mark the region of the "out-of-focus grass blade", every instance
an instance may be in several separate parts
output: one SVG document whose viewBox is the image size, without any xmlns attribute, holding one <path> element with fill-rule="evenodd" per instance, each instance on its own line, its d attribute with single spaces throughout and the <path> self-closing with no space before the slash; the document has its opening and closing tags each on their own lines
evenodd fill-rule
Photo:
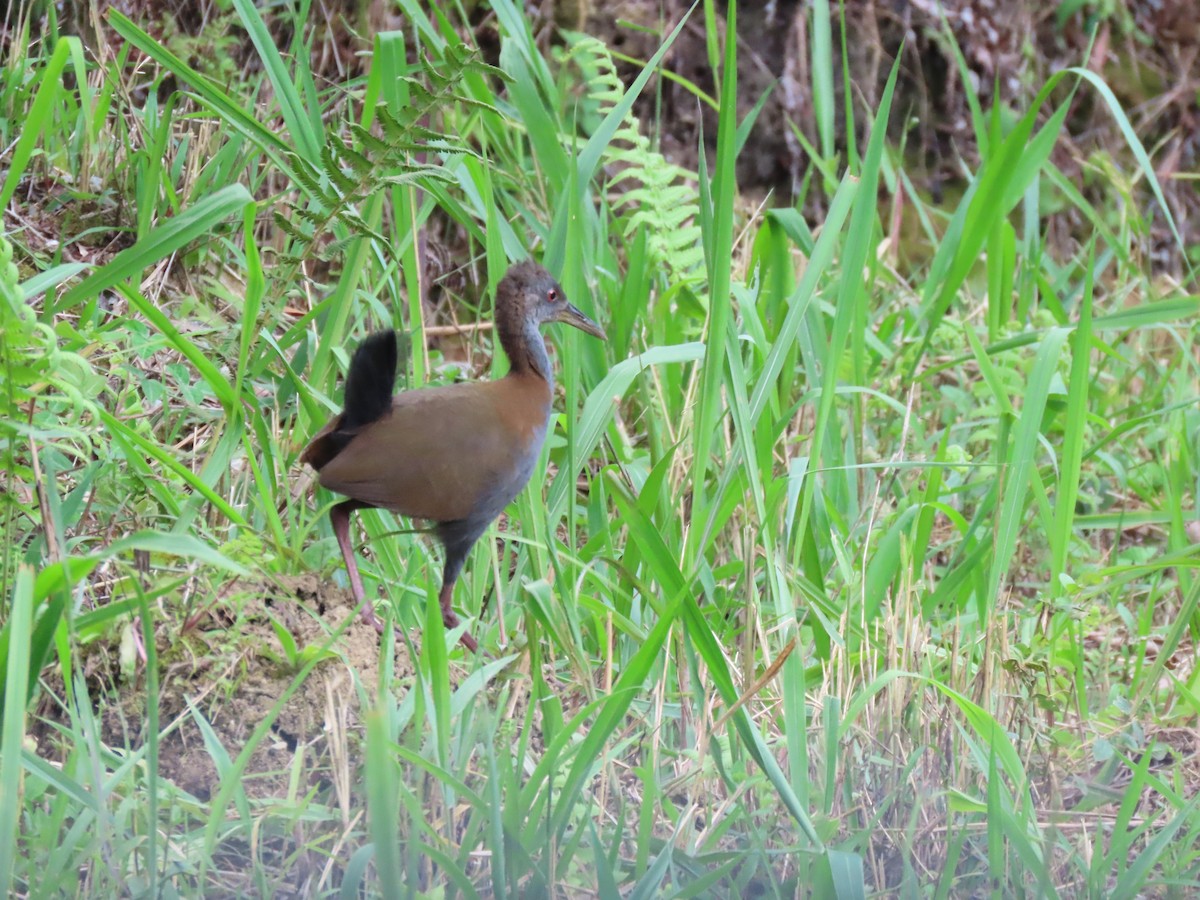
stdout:
<svg viewBox="0 0 1200 900">
<path fill-rule="evenodd" d="M 265 289 L 265 278 L 254 230 L 256 215 L 256 207 L 248 205 L 244 208 L 243 221 L 243 234 L 246 261 L 245 292 L 241 314 L 241 326 L 236 375 L 233 391 L 235 402 L 240 401 L 243 383 L 249 364 L 251 348 L 258 330 L 258 318 Z"/>
<path fill-rule="evenodd" d="M 284 174 L 291 177 L 292 171 L 288 156 L 293 150 L 285 141 L 260 122 L 206 77 L 188 65 L 179 57 L 155 40 L 114 7 L 108 7 L 107 14 L 109 22 L 122 37 L 190 86 L 201 100 L 261 149 Z"/>
<path fill-rule="evenodd" d="M 614 415 L 616 404 L 625 394 L 637 376 L 651 366 L 671 363 L 690 362 L 702 358 L 705 351 L 703 343 L 693 343 L 652 348 L 613 366 L 587 397 L 575 428 L 575 465 L 581 468 L 588 458 Z M 549 523 L 553 531 L 565 513 L 565 504 L 570 493 L 574 491 L 579 468 L 572 472 L 562 468 L 556 475 L 548 493 Z"/>
<path fill-rule="evenodd" d="M 366 714 L 366 758 L 365 771 L 370 832 L 374 843 L 376 868 L 380 886 L 386 896 L 397 896 L 404 881 L 399 849 L 400 838 L 397 811 L 398 775 L 396 760 L 391 752 L 392 745 L 385 711 L 374 709 Z"/>
<path fill-rule="evenodd" d="M 989 137 L 985 119 L 975 86 L 975 78 L 946 17 L 939 6 L 943 28 L 944 45 L 949 47 L 954 57 L 970 112 L 974 136 L 983 159 L 987 157 L 992 148 L 989 142 Z"/>
<path fill-rule="evenodd" d="M 254 4 L 248 0 L 233 0 L 233 4 L 249 37 L 253 43 L 270 81 L 289 134 L 296 144 L 297 151 L 310 162 L 316 163 L 319 159 L 323 141 L 317 112 L 308 113 L 270 32 Z M 297 57 L 298 65 L 304 65 L 304 57 Z"/>
<path fill-rule="evenodd" d="M 1153 695 L 1161 681 L 1166 667 L 1188 631 L 1200 606 L 1200 579 L 1194 579 L 1182 603 L 1174 614 L 1174 618 L 1161 647 L 1144 677 L 1139 680 L 1138 696 L 1142 698 Z M 1175 562 L 1180 565 L 1189 565 L 1194 563 L 1195 553 L 1185 552 Z M 1106 577 L 1111 577 L 1115 574 L 1120 578 L 1125 572 L 1125 567 L 1119 567 L 1119 573 L 1105 573 Z"/>
<path fill-rule="evenodd" d="M 160 797 L 159 766 L 159 677 L 155 625 L 150 603 L 145 591 L 134 581 L 141 622 L 143 643 L 146 655 L 146 737 L 144 745 L 146 752 L 146 761 L 144 782 L 148 796 L 148 820 L 145 839 L 145 868 L 149 882 L 149 894 L 156 897 L 160 869 L 163 865 L 158 856 L 160 836 L 158 832 L 159 822 L 158 818 Z"/>
<path fill-rule="evenodd" d="M 445 42 L 429 19 L 425 6 L 418 0 L 399 0 L 399 5 L 407 17 L 411 26 L 417 30 L 422 38 L 425 45 L 441 50 L 445 46 Z"/>
<path fill-rule="evenodd" d="M 902 537 L 909 533 L 911 526 L 919 511 L 919 507 L 909 507 L 891 522 L 866 567 L 862 621 L 868 623 L 874 620 L 901 566 Z"/>
<path fill-rule="evenodd" d="M 449 662 L 445 636 L 445 629 L 439 604 L 431 595 L 425 605 L 425 625 L 422 644 L 420 686 L 427 694 L 427 713 L 430 718 L 430 738 L 434 743 L 433 752 L 439 765 L 448 770 L 450 755 L 450 723 Z"/>
<path fill-rule="evenodd" d="M 769 749 L 765 744 L 743 704 L 732 713 L 731 719 L 748 752 L 764 771 L 784 805 L 793 816 L 814 848 L 823 852 L 825 848 L 813 823 Z M 694 598 L 685 591 L 681 610 L 686 626 L 686 633 L 704 661 L 715 684 L 725 703 L 732 708 L 740 699 L 719 644 Z"/>
<path fill-rule="evenodd" d="M 242 514 L 211 488 L 199 475 L 180 463 L 164 448 L 138 434 L 118 419 L 107 412 L 101 411 L 99 416 L 114 436 L 135 446 L 146 455 L 152 457 L 168 468 L 183 481 L 205 497 L 232 522 L 241 525 L 247 524 Z"/>
<path fill-rule="evenodd" d="M 1058 897 L 1042 851 L 1029 833 L 1031 829 L 1036 829 L 1036 818 L 1031 817 L 1027 823 L 1013 807 L 1002 778 L 989 776 L 988 787 L 988 825 L 989 839 L 994 835 L 1002 836 L 1003 841 L 998 842 L 1002 849 L 1006 843 L 1016 855 L 1016 860 L 1012 859 L 1011 854 L 1000 852 L 995 855 L 1004 860 L 1003 869 L 993 869 L 993 874 L 1000 879 L 999 883 L 1012 882 L 1014 872 L 1019 871 L 1027 878 L 1036 879 L 1039 889 L 1036 896 L 1048 898 Z"/>
<path fill-rule="evenodd" d="M 1054 328 L 1046 337 L 1035 359 L 1033 369 L 1024 394 L 1024 401 L 1008 461 L 1008 469 L 1003 475 L 1003 494 L 996 526 L 995 556 L 992 561 L 987 595 L 983 600 L 989 610 L 997 602 L 1001 582 L 1008 573 L 1011 560 L 1024 516 L 1025 503 L 1031 477 L 1037 477 L 1035 463 L 1043 412 L 1062 347 L 1069 333 L 1069 328 Z"/>
<path fill-rule="evenodd" d="M 719 39 L 720 29 L 714 0 L 704 0 L 703 6 L 704 18 L 704 29 L 707 59 L 711 72 L 715 73 L 720 70 L 720 48 Z"/>
<path fill-rule="evenodd" d="M 794 350 L 795 344 L 810 303 L 820 281 L 840 246 L 840 235 L 852 207 L 859 183 L 857 179 L 846 176 L 843 180 L 831 202 L 818 238 L 814 244 L 802 278 L 787 303 L 787 312 L 762 369 L 755 379 L 755 386 L 750 399 L 750 419 L 757 422 L 771 394 L 778 389 L 777 381 L 782 373 L 784 362 Z M 787 231 L 786 219 L 780 219 Z"/>
<path fill-rule="evenodd" d="M 617 897 L 621 895 L 613 868 L 605 851 L 595 827 L 595 820 L 589 820 L 589 831 L 593 849 L 593 856 L 596 866 L 596 883 L 600 897 Z"/>
<path fill-rule="evenodd" d="M 658 854 L 634 886 L 632 891 L 626 895 L 629 900 L 648 900 L 661 896 L 662 882 L 671 863 L 676 844 L 681 830 L 687 821 L 687 817 L 680 816 L 670 837 L 664 840 Z M 648 846 L 650 842 L 639 842 L 644 846 Z"/>
<path fill-rule="evenodd" d="M 50 289 L 89 269 L 91 265 L 84 263 L 64 263 L 32 276 L 21 284 L 20 288 L 24 300 L 29 301 L 39 296 Z"/>
<path fill-rule="evenodd" d="M 987 822 L 997 824 L 987 829 L 987 843 L 989 872 L 996 884 L 1003 884 L 1006 879 L 1007 868 L 1003 837 L 1004 831 L 1000 824 L 1002 812 L 1001 794 L 1003 787 L 998 769 L 995 750 L 988 757 L 988 771 L 986 794 Z"/>
<path fill-rule="evenodd" d="M 191 698 L 187 698 L 188 711 L 201 735 L 205 749 L 213 763 L 218 779 L 233 784 L 233 801 L 237 809 L 242 823 L 249 823 L 251 819 L 249 801 L 242 780 L 233 776 L 234 766 L 227 750 L 207 718 Z"/>
<path fill-rule="evenodd" d="M 991 399 L 995 404 L 1000 415 L 1015 417 L 1016 413 L 1012 406 L 1006 385 L 988 353 L 980 342 L 973 328 L 964 329 L 964 334 L 973 353 L 980 370 L 980 374 L 990 393 Z"/>
<path fill-rule="evenodd" d="M 502 782 L 496 755 L 495 743 L 491 741 L 484 741 L 481 750 L 487 763 L 488 776 L 486 784 L 487 814 L 487 837 L 492 851 L 491 880 L 495 900 L 508 900 L 507 851 L 505 846 L 504 811 L 502 788 L 507 787 L 511 790 L 518 790 L 515 784 Z M 597 853 L 598 867 L 597 877 L 602 884 L 605 873 L 602 854 Z M 592 823 L 592 834 L 594 845 L 599 843 Z"/>
<path fill-rule="evenodd" d="M 711 208 L 711 214 L 702 217 L 709 299 L 705 336 L 706 351 L 700 374 L 700 385 L 694 410 L 692 474 L 693 516 L 699 522 L 708 522 L 709 488 L 707 474 L 713 437 L 722 412 L 721 390 L 726 366 L 726 340 L 732 317 L 731 276 L 733 249 L 733 202 L 736 191 L 737 65 L 736 4 L 729 4 L 727 12 L 716 153 L 712 183 L 712 203 L 702 202 L 702 208 Z M 688 559 L 698 555 L 704 529 L 692 528 L 688 533 Z"/>
<path fill-rule="evenodd" d="M 814 0 L 812 7 L 812 33 L 811 37 L 812 57 L 812 102 L 822 157 L 828 161 L 834 156 L 835 103 L 833 82 L 834 68 L 832 59 L 831 20 L 828 0 Z"/>
<path fill-rule="evenodd" d="M 1178 230 L 1170 208 L 1162 192 L 1155 169 L 1151 161 L 1120 103 L 1104 80 L 1096 73 L 1084 67 L 1072 67 L 1065 72 L 1074 74 L 1092 84 L 1108 107 L 1137 162 L 1147 180 L 1158 203 L 1160 211 L 1165 218 L 1181 252 L 1181 258 L 1191 271 L 1191 258 L 1186 251 L 1185 243 Z"/>
<path fill-rule="evenodd" d="M 1065 570 L 1074 522 L 1076 500 L 1078 496 L 1091 375 L 1093 284 L 1093 266 L 1089 265 L 1086 270 L 1084 291 L 1079 310 L 1079 321 L 1072 339 L 1072 354 L 1065 419 L 1063 424 L 1064 438 L 1058 473 L 1053 529 L 1049 537 L 1052 557 L 1049 589 L 1053 596 L 1060 596 L 1064 589 L 1060 577 Z M 1095 244 L 1093 240 L 1088 258 L 1094 263 Z"/>
<path fill-rule="evenodd" d="M 0 671 L 5 671 L 14 653 L 25 658 L 28 673 L 27 694 L 23 701 L 26 705 L 32 697 L 37 684 L 37 679 L 50 654 L 64 613 L 68 596 L 65 590 L 61 589 L 53 593 L 37 618 L 31 634 L 14 633 L 13 628 L 5 627 L 0 633 Z M 0 698 L 3 703 L 0 710 L 8 711 L 7 691 Z M 35 583 L 34 606 L 36 609 L 42 598 L 38 596 Z M 13 639 L 18 641 L 14 648 Z"/>
<path fill-rule="evenodd" d="M 1144 848 L 1117 880 L 1108 897 L 1136 897 L 1145 895 L 1147 885 L 1152 883 L 1152 869 L 1170 849 L 1180 829 L 1187 825 L 1194 831 L 1195 817 L 1200 806 L 1200 794 L 1196 794 L 1164 827 L 1155 829 L 1154 837 L 1147 842 Z M 1148 766 L 1154 754 L 1143 752 L 1136 768 L 1133 779 L 1126 791 L 1126 797 L 1134 798 L 1135 809 L 1143 793 L 1146 780 L 1144 768 Z M 1122 855 L 1119 861 L 1124 862 L 1126 856 Z"/>
<path fill-rule="evenodd" d="M 1128 245 L 1116 235 L 1105 219 L 1104 214 L 1091 203 L 1087 199 L 1071 180 L 1063 174 L 1059 168 L 1052 163 L 1047 163 L 1043 170 L 1044 174 L 1054 187 L 1063 193 L 1069 203 L 1082 214 L 1098 237 L 1102 246 L 1111 250 L 1122 264 L 1128 267 L 1134 265 L 1130 258 Z"/>
<path fill-rule="evenodd" d="M 814 886 L 816 896 L 835 898 L 842 900 L 862 900 L 866 895 L 864 870 L 862 857 L 858 854 L 827 849 L 819 858 L 815 867 L 816 882 Z"/>
<path fill-rule="evenodd" d="M 773 92 L 774 85 L 770 85 L 761 93 L 753 108 L 749 111 L 739 124 L 735 137 L 735 156 L 740 156 L 742 150 L 751 133 L 758 118 Z M 786 212 L 795 212 L 795 210 L 782 210 Z"/>
<path fill-rule="evenodd" d="M 1200 297 L 1189 296 L 1148 303 L 1095 317 L 1093 324 L 1095 331 L 1121 330 L 1158 325 L 1173 321 L 1188 319 L 1200 315 Z"/>
<path fill-rule="evenodd" d="M 37 141 L 52 122 L 52 107 L 62 91 L 62 74 L 72 53 L 73 44 L 78 50 L 79 39 L 75 37 L 63 37 L 57 43 L 53 53 L 43 69 L 33 102 L 29 107 L 21 127 L 21 131 L 8 162 L 8 172 L 0 192 L 0 209 L 6 209 L 25 172 Z M 87 85 L 87 71 L 76 71 L 77 81 L 81 84 Z"/>
<path fill-rule="evenodd" d="M 108 545 L 106 553 L 110 556 L 140 550 L 188 559 L 196 559 L 237 575 L 247 575 L 248 571 L 245 567 L 224 556 L 203 541 L 189 534 L 175 534 L 168 532 L 151 532 L 144 530 L 114 541 Z"/>
<path fill-rule="evenodd" d="M 364 844 L 350 858 L 343 873 L 341 886 L 338 897 L 342 900 L 359 900 L 361 895 L 360 891 L 364 883 L 369 866 L 375 855 L 375 844 Z M 372 795 L 368 791 L 368 798 Z"/>
<path fill-rule="evenodd" d="M 253 197 L 243 184 L 233 184 L 201 199 L 182 213 L 162 223 L 142 240 L 122 251 L 70 290 L 63 296 L 60 306 L 68 309 L 93 297 L 125 279 L 140 278 L 142 273 L 153 264 L 175 252 L 193 240 L 212 232 L 215 226 L 253 202 Z"/>
<path fill-rule="evenodd" d="M 8 620 L 4 629 L 9 639 L 7 658 L 5 662 L 4 707 L 0 738 L 0 893 L 7 894 L 12 887 L 12 878 L 22 807 L 22 751 L 25 735 L 30 673 L 29 643 L 32 625 L 34 576 L 32 567 L 22 563 L 17 570 Z"/>
<path fill-rule="evenodd" d="M 469 874 L 450 854 L 442 850 L 440 846 L 421 841 L 415 848 L 416 852 L 432 861 L 451 882 L 466 900 L 480 900 L 480 895 L 474 887 Z M 390 885 L 383 883 L 380 888 L 384 898 L 404 896 L 392 889 Z M 447 890 L 446 895 L 455 896 Z"/>
</svg>

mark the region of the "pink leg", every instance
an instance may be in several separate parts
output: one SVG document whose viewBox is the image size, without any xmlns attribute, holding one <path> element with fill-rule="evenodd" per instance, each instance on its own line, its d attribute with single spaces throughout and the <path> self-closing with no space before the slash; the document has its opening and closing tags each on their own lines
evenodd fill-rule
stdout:
<svg viewBox="0 0 1200 900">
<path fill-rule="evenodd" d="M 363 605 L 361 617 L 365 623 L 371 625 L 382 635 L 385 626 L 376 614 L 372 603 L 366 596 L 358 569 L 350 536 L 350 514 L 363 506 L 358 501 L 348 500 L 333 507 L 330 512 L 331 523 L 345 562 L 355 601 Z"/>
<path fill-rule="evenodd" d="M 443 585 L 439 594 L 439 602 L 442 614 L 444 626 L 448 629 L 456 627 L 460 624 L 460 620 L 452 608 L 452 596 L 454 583 L 450 582 Z M 478 642 L 465 630 L 460 637 L 460 641 L 469 651 L 478 652 Z"/>
</svg>

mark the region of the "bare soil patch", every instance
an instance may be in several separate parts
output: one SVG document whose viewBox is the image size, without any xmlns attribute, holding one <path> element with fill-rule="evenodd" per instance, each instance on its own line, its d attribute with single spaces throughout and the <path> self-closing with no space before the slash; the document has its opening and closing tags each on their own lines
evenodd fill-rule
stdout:
<svg viewBox="0 0 1200 900">
<path fill-rule="evenodd" d="M 311 573 L 264 586 L 232 612 L 236 604 L 220 604 L 184 635 L 175 634 L 168 623 L 157 629 L 160 677 L 158 702 L 160 725 L 164 732 L 159 744 L 160 775 L 199 800 L 208 800 L 216 791 L 220 780 L 198 717 L 203 718 L 231 758 L 236 758 L 261 723 L 268 718 L 286 692 L 293 691 L 275 717 L 265 738 L 255 748 L 244 771 L 244 786 L 250 798 L 285 796 L 297 752 L 304 752 L 300 791 L 326 785 L 344 753 L 347 735 L 356 732 L 361 721 L 359 696 L 373 697 L 378 682 L 379 634 L 359 620 L 348 591 L 328 585 Z M 135 752 L 145 744 L 147 719 L 145 667 L 140 659 L 133 679 L 122 674 L 120 647 L 112 644 L 83 647 L 89 692 L 104 745 Z M 34 734 L 43 756 L 61 762 L 61 749 L 52 725 L 65 720 L 62 683 L 47 685 Z M 348 616 L 353 619 L 328 647 L 332 654 L 318 662 L 308 676 L 299 681 L 302 664 L 289 661 L 271 618 L 287 628 L 299 649 L 321 647 L 340 629 Z M 414 673 L 406 644 L 396 641 L 395 678 L 402 685 Z"/>
</svg>

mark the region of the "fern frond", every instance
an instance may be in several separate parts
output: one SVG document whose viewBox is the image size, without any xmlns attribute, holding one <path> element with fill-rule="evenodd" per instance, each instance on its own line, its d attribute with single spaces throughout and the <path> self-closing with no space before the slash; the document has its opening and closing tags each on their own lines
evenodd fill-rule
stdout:
<svg viewBox="0 0 1200 900">
<path fill-rule="evenodd" d="M 629 237 L 641 231 L 646 233 L 651 262 L 660 264 L 673 280 L 690 280 L 703 258 L 702 242 L 694 174 L 666 160 L 643 133 L 638 118 L 630 111 L 622 119 L 605 153 L 605 163 L 617 171 L 606 184 L 615 209 L 625 212 L 624 234 Z M 585 75 L 588 101 L 598 106 L 598 114 L 603 116 L 618 104 L 626 92 L 608 48 L 600 40 L 588 35 L 567 32 L 568 48 L 567 59 L 578 65 Z"/>
</svg>

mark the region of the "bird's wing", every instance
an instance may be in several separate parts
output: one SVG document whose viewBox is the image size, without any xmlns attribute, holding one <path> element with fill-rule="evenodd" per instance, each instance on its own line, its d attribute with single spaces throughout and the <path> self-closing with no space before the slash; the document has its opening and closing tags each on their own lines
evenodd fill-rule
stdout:
<svg viewBox="0 0 1200 900">
<path fill-rule="evenodd" d="M 548 390 L 539 399 L 529 390 L 515 390 L 504 381 L 459 385 L 406 392 L 394 398 L 392 413 L 362 428 L 341 451 L 319 471 L 320 481 L 326 488 L 370 504 L 414 517 L 443 522 L 496 514 L 518 493 L 527 481 L 544 436 L 549 409 Z"/>
</svg>

